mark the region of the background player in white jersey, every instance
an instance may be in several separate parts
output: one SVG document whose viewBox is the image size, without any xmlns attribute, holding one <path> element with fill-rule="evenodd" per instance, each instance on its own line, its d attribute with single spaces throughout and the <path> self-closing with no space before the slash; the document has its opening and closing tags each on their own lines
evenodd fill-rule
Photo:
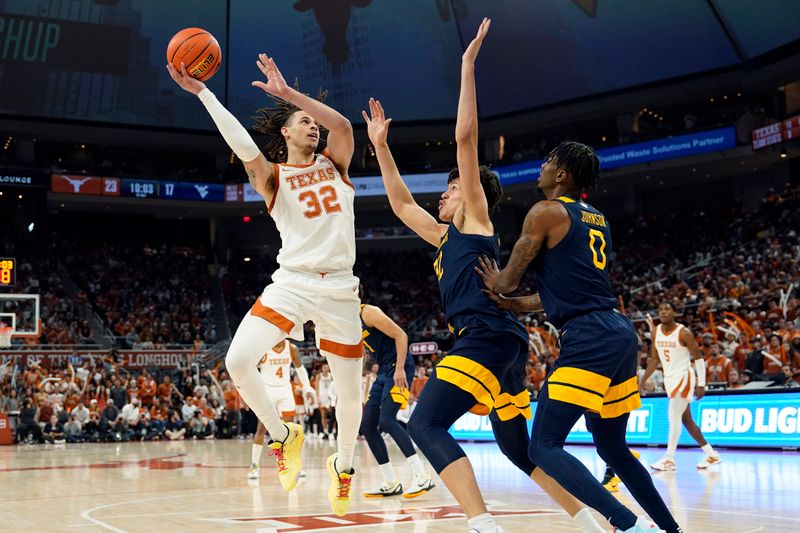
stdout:
<svg viewBox="0 0 800 533">
<path fill-rule="evenodd" d="M 294 394 L 290 377 L 290 367 L 294 366 L 296 374 L 302 385 L 302 392 L 304 396 L 311 396 L 316 394 L 311 387 L 308 374 L 300 359 L 297 347 L 285 339 L 268 351 L 260 361 L 259 368 L 261 374 L 269 396 L 286 423 L 294 420 L 296 410 Z M 252 451 L 252 460 L 247 479 L 259 479 L 260 462 L 266 431 L 264 426 L 259 420 L 253 440 Z"/>
<path fill-rule="evenodd" d="M 696 395 L 699 400 L 705 395 L 706 375 L 705 361 L 691 330 L 674 321 L 675 311 L 671 304 L 666 302 L 659 306 L 658 313 L 660 324 L 656 327 L 651 318 L 647 317 L 652 335 L 653 345 L 646 370 L 639 383 L 640 393 L 643 394 L 644 384 L 660 363 L 663 369 L 665 390 L 669 399 L 668 415 L 669 419 L 669 434 L 666 454 L 658 461 L 650 466 L 654 469 L 662 471 L 676 471 L 675 453 L 680 436 L 682 424 L 701 447 L 706 456 L 696 467 L 704 469 L 722 461 L 719 455 L 708 443 L 692 417 L 689 405 Z"/>
<path fill-rule="evenodd" d="M 327 358 L 340 395 L 338 452 L 327 459 L 327 468 L 331 479 L 328 496 L 333 512 L 344 515 L 349 507 L 354 448 L 361 419 L 360 396 L 362 353 L 359 312 L 358 279 L 351 273 L 355 257 L 354 190 L 346 174 L 355 147 L 351 124 L 346 118 L 328 106 L 289 87 L 272 59 L 261 53 L 256 64 L 268 82 L 254 81 L 253 85 L 271 95 L 276 107 L 261 109 L 256 129 L 272 137 L 266 148 L 269 161 L 237 120 L 202 83 L 188 76 L 183 65 L 180 72 L 168 64 L 168 69 L 174 81 L 201 100 L 227 143 L 244 164 L 251 185 L 263 198 L 281 236 L 282 246 L 277 258 L 280 267 L 272 276 L 273 280 L 240 323 L 226 358 L 226 366 L 242 397 L 265 426 L 273 441 L 270 445 L 277 459 L 280 482 L 285 490 L 294 490 L 302 466 L 301 451 L 304 436 L 302 427 L 293 423 L 284 423 L 266 391 L 256 366 L 264 352 L 288 336 L 302 341 L 304 322 L 314 321 L 317 347 Z M 321 127 L 329 131 L 326 150 L 317 155 Z"/>
<path fill-rule="evenodd" d="M 316 375 L 314 387 L 317 393 L 317 397 L 321 428 L 318 428 L 322 439 L 330 439 L 330 430 L 331 424 L 329 420 L 333 408 L 331 395 L 333 384 L 333 379 L 328 364 L 323 364 L 320 369 L 320 373 Z"/>
</svg>

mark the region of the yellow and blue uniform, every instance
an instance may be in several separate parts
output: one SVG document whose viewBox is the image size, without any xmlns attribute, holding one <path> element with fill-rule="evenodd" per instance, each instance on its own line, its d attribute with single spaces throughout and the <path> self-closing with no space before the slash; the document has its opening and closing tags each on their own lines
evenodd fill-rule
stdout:
<svg viewBox="0 0 800 533">
<path fill-rule="evenodd" d="M 413 443 L 407 432 L 397 421 L 397 412 L 408 405 L 409 389 L 400 390 L 394 383 L 397 354 L 395 340 L 376 328 L 367 326 L 362 320 L 362 339 L 365 350 L 379 365 L 378 376 L 370 389 L 363 413 L 360 431 L 364 436 L 379 465 L 389 463 L 388 451 L 380 431 L 389 433 L 398 445 L 405 457 L 410 457 L 416 453 Z M 413 380 L 415 369 L 413 358 L 407 354 L 404 368 L 409 385 Z"/>
<path fill-rule="evenodd" d="M 592 434 L 599 455 L 621 478 L 639 503 L 661 528 L 671 533 L 681 532 L 654 486 L 650 475 L 628 450 L 625 435 L 630 412 L 640 406 L 637 378 L 637 335 L 630 320 L 616 310 L 616 302 L 608 278 L 608 264 L 611 253 L 611 237 L 608 223 L 602 213 L 585 203 L 562 196 L 556 200 L 563 205 L 570 218 L 570 228 L 562 240 L 551 249 L 542 250 L 534 263 L 537 287 L 545 311 L 560 331 L 560 355 L 540 392 L 530 441 L 529 458 L 569 492 L 604 516 L 619 530 L 630 529 L 637 517 L 602 486 L 582 463 L 563 449 L 568 434 L 580 417 L 586 415 L 587 427 Z"/>
<path fill-rule="evenodd" d="M 535 467 L 528 454 L 529 440 L 527 422 L 531 417 L 530 396 L 523 383 L 528 355 L 528 335 L 523 325 L 513 314 L 498 307 L 482 292 L 483 282 L 474 270 L 482 254 L 499 261 L 499 241 L 497 237 L 462 233 L 451 223 L 436 253 L 434 266 L 449 327 L 455 336 L 455 341 L 448 355 L 439 362 L 422 392 L 408 425 L 409 433 L 438 473 L 466 454 L 448 431 L 454 422 L 468 411 L 489 416 L 496 442 L 502 453 L 529 477 Z"/>
<path fill-rule="evenodd" d="M 637 368 L 638 338 L 630 320 L 616 310 L 617 301 L 613 294 L 608 275 L 608 258 L 611 254 L 612 241 L 609 224 L 601 213 L 588 204 L 561 197 L 556 200 L 563 204 L 570 218 L 570 228 L 564 238 L 554 247 L 542 251 L 534 263 L 537 287 L 544 309 L 552 323 L 560 329 L 560 355 L 548 380 L 549 398 L 582 406 L 605 417 L 615 417 L 640 407 L 641 403 L 638 393 Z"/>
<path fill-rule="evenodd" d="M 477 403 L 472 412 L 485 415 L 494 410 L 501 421 L 520 415 L 531 418 L 530 397 L 523 383 L 528 355 L 528 334 L 523 324 L 511 313 L 496 306 L 482 291 L 484 284 L 474 270 L 479 256 L 484 255 L 499 262 L 499 237 L 460 233 L 454 224 L 450 224 L 435 257 L 434 267 L 449 328 L 455 334 L 455 342 L 450 351 L 436 366 L 437 377 L 452 384 L 473 395 Z"/>
<path fill-rule="evenodd" d="M 381 402 L 387 396 L 391 396 L 393 401 L 399 404 L 401 408 L 406 408 L 408 400 L 408 391 L 400 391 L 394 385 L 394 374 L 396 367 L 397 354 L 395 340 L 376 328 L 365 325 L 362 318 L 362 341 L 368 356 L 375 360 L 379 366 L 378 371 L 378 377 L 369 392 L 367 403 L 371 401 Z M 409 386 L 413 381 L 415 370 L 414 358 L 407 354 L 404 369 Z"/>
</svg>

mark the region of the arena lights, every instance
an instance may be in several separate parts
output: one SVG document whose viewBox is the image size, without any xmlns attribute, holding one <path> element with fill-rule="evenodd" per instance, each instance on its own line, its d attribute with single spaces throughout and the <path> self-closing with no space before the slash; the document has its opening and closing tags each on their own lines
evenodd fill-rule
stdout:
<svg viewBox="0 0 800 533">
<path fill-rule="evenodd" d="M 242 260 L 245 262 L 250 262 L 251 260 L 251 258 L 250 257 L 246 257 Z"/>
<path fill-rule="evenodd" d="M 787 158 L 787 152 L 785 147 L 782 147 L 780 153 L 780 158 L 784 159 Z"/>
<path fill-rule="evenodd" d="M 242 218 L 242 222 L 245 223 L 249 223 L 251 221 L 251 217 L 249 216 L 243 216 Z"/>
</svg>

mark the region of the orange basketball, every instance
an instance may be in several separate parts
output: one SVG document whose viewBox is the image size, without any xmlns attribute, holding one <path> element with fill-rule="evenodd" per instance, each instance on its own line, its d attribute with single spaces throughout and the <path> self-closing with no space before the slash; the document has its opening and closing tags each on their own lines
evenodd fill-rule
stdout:
<svg viewBox="0 0 800 533">
<path fill-rule="evenodd" d="M 168 44 L 167 53 L 167 59 L 179 72 L 181 68 L 181 61 L 185 64 L 187 72 L 190 76 L 204 82 L 211 78 L 217 71 L 221 64 L 221 51 L 217 40 L 208 32 L 200 28 L 186 28 L 175 34 Z"/>
</svg>

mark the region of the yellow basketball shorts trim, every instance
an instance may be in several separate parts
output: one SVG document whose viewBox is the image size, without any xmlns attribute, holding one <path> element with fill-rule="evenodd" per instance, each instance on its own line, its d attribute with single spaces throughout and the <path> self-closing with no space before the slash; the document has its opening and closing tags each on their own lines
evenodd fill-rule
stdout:
<svg viewBox="0 0 800 533">
<path fill-rule="evenodd" d="M 524 390 L 514 395 L 501 391 L 501 386 L 496 376 L 489 370 L 479 363 L 465 357 L 456 355 L 448 355 L 439 362 L 436 367 L 436 376 L 440 379 L 456 386 L 472 395 L 480 405 L 471 412 L 482 414 L 488 414 L 493 408 L 502 421 L 510 420 L 519 414 L 528 419 L 532 417 L 528 391 Z"/>
<path fill-rule="evenodd" d="M 599 414 L 604 418 L 613 418 L 637 409 L 642 405 L 638 392 L 638 380 L 635 376 L 618 385 L 610 386 L 611 379 L 605 376 L 588 370 L 571 367 L 558 367 L 547 380 L 548 394 L 551 399 L 580 406 Z"/>
</svg>

